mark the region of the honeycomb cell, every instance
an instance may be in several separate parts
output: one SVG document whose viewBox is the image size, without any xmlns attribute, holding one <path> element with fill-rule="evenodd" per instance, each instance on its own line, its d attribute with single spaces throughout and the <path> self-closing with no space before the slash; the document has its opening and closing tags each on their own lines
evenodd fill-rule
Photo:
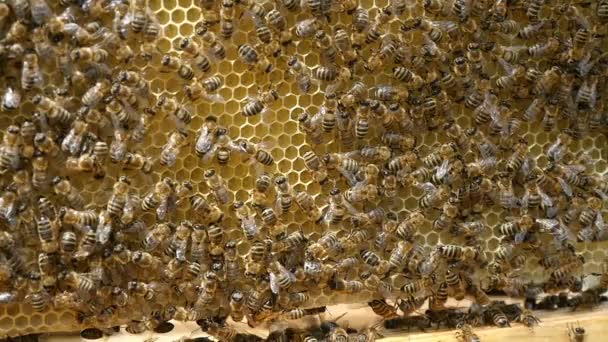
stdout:
<svg viewBox="0 0 608 342">
<path fill-rule="evenodd" d="M 284 129 L 285 133 L 292 135 L 296 133 L 298 129 L 297 123 L 292 121 L 291 122 L 287 122 L 284 126 Z"/>
<path fill-rule="evenodd" d="M 606 172 L 607 164 L 605 160 L 598 160 L 594 165 L 595 171 L 596 173 L 601 174 L 605 173 Z"/>
<path fill-rule="evenodd" d="M 194 26 L 190 24 L 181 24 L 179 28 L 179 32 L 180 36 L 184 37 L 188 37 L 192 35 L 194 31 Z"/>
<path fill-rule="evenodd" d="M 177 9 L 171 12 L 171 19 L 172 23 L 180 25 L 184 20 L 186 15 L 184 11 L 179 9 Z"/>
<path fill-rule="evenodd" d="M 156 44 L 159 50 L 165 53 L 171 51 L 172 47 L 172 45 L 171 40 L 164 38 L 162 38 L 158 40 Z M 168 77 L 171 75 L 169 74 L 168 73 L 166 77 Z"/>
<path fill-rule="evenodd" d="M 162 25 L 166 25 L 170 22 L 171 16 L 170 18 L 170 13 L 164 10 L 159 10 L 161 11 L 156 12 L 156 16 L 159 21 L 160 24 Z"/>
<path fill-rule="evenodd" d="M 298 97 L 297 102 L 298 106 L 305 108 L 308 108 L 311 104 L 312 100 L 310 95 L 302 95 Z"/>
<path fill-rule="evenodd" d="M 288 146 L 285 150 L 285 158 L 291 160 L 292 160 L 296 159 L 298 155 L 297 153 L 297 149 L 295 146 L 291 146 L 290 147 L 289 142 L 285 145 L 281 145 L 284 146 Z M 297 170 L 297 168 L 294 168 L 294 170 Z"/>
<path fill-rule="evenodd" d="M 19 316 L 14 319 L 14 325 L 16 329 L 22 330 L 26 328 L 29 324 L 28 318 L 25 316 Z"/>
<path fill-rule="evenodd" d="M 492 238 L 486 241 L 486 248 L 489 250 L 496 250 L 500 242 L 497 238 Z"/>
<path fill-rule="evenodd" d="M 195 167 L 190 173 L 190 179 L 192 182 L 199 183 L 203 181 L 204 177 L 203 178 L 204 173 L 203 169 L 199 167 Z"/>
<path fill-rule="evenodd" d="M 14 326 L 14 322 L 12 318 L 10 317 L 5 317 L 1 319 L 0 320 L 0 329 L 1 327 L 3 331 L 7 331 L 13 327 Z"/>
<path fill-rule="evenodd" d="M 192 0 L 178 0 L 178 5 L 182 8 L 190 8 L 192 5 Z"/>
<path fill-rule="evenodd" d="M 16 316 L 21 312 L 21 308 L 20 305 L 8 305 L 6 309 L 6 313 L 10 316 Z"/>
<path fill-rule="evenodd" d="M 167 10 L 171 11 L 175 9 L 177 4 L 176 0 L 163 0 L 162 3 L 162 7 Z"/>
<path fill-rule="evenodd" d="M 36 314 L 31 316 L 30 316 L 29 320 L 30 326 L 34 328 L 35 329 L 37 329 L 44 324 L 43 323 L 42 315 L 38 314 Z"/>
</svg>

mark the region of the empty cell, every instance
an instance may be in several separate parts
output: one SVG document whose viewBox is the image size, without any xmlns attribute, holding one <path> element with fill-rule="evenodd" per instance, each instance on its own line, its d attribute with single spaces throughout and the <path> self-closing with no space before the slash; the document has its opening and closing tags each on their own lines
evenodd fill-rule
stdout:
<svg viewBox="0 0 608 342">
<path fill-rule="evenodd" d="M 178 30 L 177 25 L 171 24 L 167 24 L 163 29 L 165 37 L 169 38 L 174 39 L 173 46 L 177 46 L 178 40 Z"/>
<path fill-rule="evenodd" d="M 162 2 L 163 8 L 167 9 L 168 10 L 172 10 L 176 8 L 176 0 L 163 0 Z"/>
<path fill-rule="evenodd" d="M 252 125 L 248 124 L 243 126 L 240 128 L 240 136 L 245 138 L 253 136 L 253 132 L 254 130 Z M 249 118 L 250 120 L 252 119 L 250 118 Z"/>
<path fill-rule="evenodd" d="M 290 139 L 288 135 L 284 134 L 283 134 L 278 137 L 278 141 L 277 141 L 279 146 L 284 147 L 289 145 L 290 143 Z"/>
<path fill-rule="evenodd" d="M 170 13 L 164 10 L 159 10 L 161 11 L 156 12 L 156 16 L 158 20 L 161 25 L 165 25 L 169 23 L 170 19 Z"/>
<path fill-rule="evenodd" d="M 298 158 L 297 148 L 294 146 L 289 146 L 289 142 L 288 142 L 283 146 L 288 146 L 285 150 L 285 158 L 292 160 Z"/>
<path fill-rule="evenodd" d="M 34 328 L 38 328 L 43 325 L 43 320 L 41 315 L 39 314 L 35 314 L 31 316 L 30 317 L 30 326 Z"/>
<path fill-rule="evenodd" d="M 256 136 L 263 137 L 267 135 L 268 135 L 269 129 L 267 125 L 256 125 L 254 128 Z"/>
<path fill-rule="evenodd" d="M 160 38 L 156 43 L 156 45 L 161 52 L 166 53 L 172 50 L 172 44 L 170 39 L 164 38 Z M 169 25 L 172 26 L 173 26 L 173 30 L 175 30 L 175 26 L 173 25 Z M 166 35 L 169 37 L 170 37 L 168 34 Z"/>
<path fill-rule="evenodd" d="M 307 107 L 310 106 L 312 102 L 312 96 L 307 94 L 308 95 L 301 95 L 297 97 L 297 102 L 298 106 L 305 108 L 309 108 Z M 312 109 L 308 109 L 311 111 L 312 111 Z"/>
<path fill-rule="evenodd" d="M 185 13 L 184 11 L 180 9 L 177 9 L 171 12 L 171 18 L 172 22 L 176 24 L 181 24 L 183 20 L 184 22 L 185 17 Z"/>
<path fill-rule="evenodd" d="M 195 7 L 188 9 L 186 13 L 187 20 L 192 23 L 197 23 L 201 18 L 201 13 L 199 9 Z"/>
<path fill-rule="evenodd" d="M 288 122 L 284 125 L 284 131 L 288 134 L 295 134 L 298 128 L 297 123 L 292 121 Z"/>
<path fill-rule="evenodd" d="M 12 318 L 10 317 L 5 317 L 1 319 L 0 320 L 0 328 L 5 331 L 10 329 L 13 327 L 14 323 Z"/>
<path fill-rule="evenodd" d="M 194 28 L 192 24 L 191 24 L 184 23 L 179 26 L 179 32 L 180 36 L 184 37 L 188 37 L 192 35 L 194 30 Z"/>
<path fill-rule="evenodd" d="M 195 167 L 190 173 L 190 180 L 193 182 L 199 183 L 203 181 L 204 179 L 204 173 L 203 169 L 199 167 Z"/>
</svg>

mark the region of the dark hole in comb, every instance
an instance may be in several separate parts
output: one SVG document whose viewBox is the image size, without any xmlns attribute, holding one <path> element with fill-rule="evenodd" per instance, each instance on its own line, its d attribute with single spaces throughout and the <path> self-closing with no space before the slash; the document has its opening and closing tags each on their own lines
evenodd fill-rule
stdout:
<svg viewBox="0 0 608 342">
<path fill-rule="evenodd" d="M 162 334 L 167 333 L 173 330 L 174 329 L 174 325 L 171 323 L 166 321 L 161 323 L 154 329 L 154 332 Z"/>
<path fill-rule="evenodd" d="M 99 339 L 103 337 L 103 334 L 101 330 L 94 328 L 91 328 L 81 331 L 80 336 L 85 339 L 92 340 Z"/>
</svg>

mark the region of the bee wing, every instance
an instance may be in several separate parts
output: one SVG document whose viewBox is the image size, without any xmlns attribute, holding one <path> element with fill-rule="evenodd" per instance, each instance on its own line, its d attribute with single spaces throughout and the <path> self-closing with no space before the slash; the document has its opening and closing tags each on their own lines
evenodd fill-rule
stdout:
<svg viewBox="0 0 608 342">
<path fill-rule="evenodd" d="M 157 220 L 158 219 L 162 221 L 165 219 L 168 209 L 169 203 L 168 199 L 163 199 L 160 204 L 156 209 Z"/>
<path fill-rule="evenodd" d="M 340 166 L 337 167 L 337 168 L 340 173 L 344 176 L 351 187 L 355 186 L 357 184 L 357 180 L 354 174 L 352 173 Z"/>
<path fill-rule="evenodd" d="M 439 179 L 443 179 L 448 172 L 450 168 L 449 160 L 445 159 L 442 163 L 438 168 L 437 166 L 436 175 Z"/>
<path fill-rule="evenodd" d="M 226 100 L 222 95 L 218 94 L 209 94 L 205 93 L 204 97 L 211 102 L 218 103 L 225 103 L 226 101 Z"/>
<path fill-rule="evenodd" d="M 37 25 L 44 25 L 53 14 L 51 9 L 45 0 L 40 0 L 38 1 L 30 1 L 30 7 L 32 18 Z"/>
<path fill-rule="evenodd" d="M 557 226 L 561 225 L 560 224 L 558 220 L 552 219 L 536 219 L 536 221 L 542 225 L 543 225 L 544 228 L 548 230 L 551 230 Z"/>
<path fill-rule="evenodd" d="M 106 224 L 98 227 L 96 231 L 96 239 L 98 243 L 102 245 L 106 244 L 109 240 L 112 232 L 112 227 L 110 224 Z"/>
<path fill-rule="evenodd" d="M 526 190 L 524 195 L 521 200 L 521 207 L 524 209 L 528 208 L 528 205 L 530 194 L 529 190 Z"/>
<path fill-rule="evenodd" d="M 600 212 L 599 211 L 596 215 L 596 217 L 594 223 L 595 227 L 600 231 L 602 231 L 605 229 L 605 225 L 602 213 Z"/>
<path fill-rule="evenodd" d="M 280 288 L 278 282 L 277 277 L 273 272 L 269 272 L 269 283 L 272 293 L 277 294 L 279 293 Z"/>
<path fill-rule="evenodd" d="M 560 177 L 556 177 L 557 180 L 561 187 L 563 191 L 566 196 L 571 197 L 573 196 L 573 192 L 571 187 L 570 186 L 564 179 Z"/>
<path fill-rule="evenodd" d="M 563 165 L 562 168 L 563 169 L 569 173 L 574 174 L 579 174 L 585 171 L 586 170 L 586 166 L 578 164 L 571 164 L 569 165 Z"/>
<path fill-rule="evenodd" d="M 524 240 L 527 234 L 527 231 L 523 231 L 518 233 L 514 236 L 514 243 L 517 244 L 522 243 Z"/>
<path fill-rule="evenodd" d="M 544 192 L 543 192 L 539 187 L 537 191 L 541 198 L 541 203 L 546 207 L 552 207 L 553 205 L 553 200 Z"/>
<path fill-rule="evenodd" d="M 17 299 L 14 293 L 8 292 L 0 292 L 0 304 L 10 304 L 16 301 Z"/>
<path fill-rule="evenodd" d="M 507 75 L 511 75 L 515 69 L 512 65 L 502 58 L 500 58 L 499 57 L 498 62 L 500 65 L 504 70 Z"/>
<path fill-rule="evenodd" d="M 276 144 L 276 142 L 268 140 L 267 140 L 257 144 L 257 148 L 260 149 L 269 150 L 274 148 Z"/>
<path fill-rule="evenodd" d="M 608 201 L 608 194 L 607 194 L 602 191 L 598 189 L 595 189 L 594 191 L 597 195 L 601 197 L 603 201 Z"/>
<path fill-rule="evenodd" d="M 415 182 L 415 184 L 414 185 L 420 189 L 428 192 L 432 192 L 437 190 L 437 188 L 432 183 L 428 182 L 423 182 L 425 183 L 419 182 Z"/>
<path fill-rule="evenodd" d="M 115 20 L 113 20 L 113 26 L 114 32 L 116 32 L 122 39 L 126 39 L 128 37 L 129 33 L 129 27 L 133 19 L 133 15 L 131 11 L 128 11 L 122 18 L 117 14 L 115 12 Z"/>
<path fill-rule="evenodd" d="M 590 62 L 591 57 L 591 53 L 587 53 L 578 63 L 576 67 L 577 70 L 580 76 L 582 77 L 586 76 L 591 69 L 595 64 L 597 60 L 591 61 Z"/>
<path fill-rule="evenodd" d="M 360 212 L 352 205 L 352 204 L 347 201 L 343 201 L 343 204 L 346 209 L 351 215 L 355 215 Z"/>
</svg>

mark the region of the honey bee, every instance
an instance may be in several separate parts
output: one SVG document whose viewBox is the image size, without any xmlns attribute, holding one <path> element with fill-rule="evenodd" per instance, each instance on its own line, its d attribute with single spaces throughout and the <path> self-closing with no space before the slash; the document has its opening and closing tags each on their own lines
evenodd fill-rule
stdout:
<svg viewBox="0 0 608 342">
<path fill-rule="evenodd" d="M 205 79 L 200 83 L 196 81 L 185 87 L 186 96 L 192 101 L 196 102 L 203 97 L 213 102 L 224 102 L 225 100 L 221 95 L 217 94 L 209 94 L 221 87 L 222 82 L 220 78 L 216 76 Z"/>
<path fill-rule="evenodd" d="M 61 146 L 62 151 L 70 153 L 72 155 L 77 155 L 80 151 L 83 143 L 88 132 L 88 125 L 83 121 L 77 119 L 72 122 L 72 127 L 68 133 L 62 141 Z"/>
<path fill-rule="evenodd" d="M 300 62 L 296 56 L 292 56 L 287 62 L 288 67 L 290 72 L 295 78 L 297 84 L 299 88 L 303 93 L 307 93 L 312 87 L 313 81 L 310 75 L 311 74 L 310 70 L 304 63 Z"/>
<path fill-rule="evenodd" d="M 427 191 L 419 200 L 419 204 L 421 208 L 426 209 L 440 205 L 444 201 L 448 198 L 449 194 L 448 188 L 444 185 L 440 185 L 439 187 L 435 187 L 432 183 L 416 183 L 417 186 Z"/>
<path fill-rule="evenodd" d="M 174 165 L 176 161 L 179 154 L 180 147 L 186 144 L 186 140 L 188 136 L 187 132 L 183 130 L 179 130 L 170 134 L 168 141 L 163 147 L 161 151 L 160 158 L 160 164 L 167 167 L 170 167 Z"/>
<path fill-rule="evenodd" d="M 205 171 L 204 175 L 205 181 L 207 185 L 213 192 L 217 201 L 222 204 L 226 204 L 229 199 L 229 194 L 225 183 L 223 179 L 218 175 L 214 169 L 210 169 Z"/>
<path fill-rule="evenodd" d="M 152 168 L 152 162 L 150 157 L 146 157 L 139 153 L 130 153 L 130 152 L 126 154 L 123 166 L 124 169 L 139 170 L 145 173 L 149 173 Z"/>
<path fill-rule="evenodd" d="M 195 73 L 190 64 L 181 60 L 180 58 L 167 54 L 162 57 L 161 64 L 166 70 L 176 72 L 180 78 L 184 80 L 189 81 L 193 79 L 195 75 Z"/>
<path fill-rule="evenodd" d="M 265 73 L 269 73 L 273 68 L 273 66 L 267 58 L 263 55 L 259 54 L 255 48 L 248 44 L 239 45 L 237 50 L 240 60 L 244 63 L 249 66 L 250 69 L 254 68 Z"/>
<path fill-rule="evenodd" d="M 62 125 L 68 125 L 75 119 L 75 115 L 56 102 L 47 97 L 39 95 L 35 95 L 32 99 L 32 103 L 48 117 L 52 122 L 56 122 Z M 84 102 L 84 96 L 83 99 Z"/>
<path fill-rule="evenodd" d="M 154 250 L 162 244 L 166 240 L 171 236 L 171 230 L 168 225 L 163 223 L 159 223 L 145 235 L 142 243 L 145 251 L 150 252 Z"/>
<path fill-rule="evenodd" d="M 211 62 L 205 54 L 201 53 L 201 49 L 200 45 L 195 42 L 192 38 L 183 38 L 179 43 L 177 47 L 178 50 L 183 51 L 187 55 L 191 57 L 192 62 L 198 69 L 204 73 L 210 72 L 211 68 Z M 222 45 L 219 46 L 223 47 Z"/>
<path fill-rule="evenodd" d="M 218 206 L 211 203 L 199 194 L 196 194 L 192 196 L 191 195 L 190 200 L 191 208 L 200 216 L 205 218 L 205 220 L 211 223 L 215 223 L 221 221 L 224 216 L 223 212 Z"/>
<path fill-rule="evenodd" d="M 169 244 L 165 250 L 165 255 L 169 257 L 174 257 L 177 261 L 182 262 L 186 261 L 186 252 L 188 243 L 192 230 L 192 224 L 188 221 L 182 221 L 177 227 Z"/>
<path fill-rule="evenodd" d="M 99 161 L 94 155 L 88 153 L 84 153 L 78 157 L 68 157 L 65 164 L 66 168 L 69 172 L 86 172 L 84 173 L 92 172 L 95 178 L 99 179 L 105 177 L 105 171 Z"/>
<path fill-rule="evenodd" d="M 261 143 L 252 143 L 245 139 L 241 139 L 237 141 L 238 148 L 241 152 L 251 156 L 251 161 L 255 161 L 263 165 L 269 166 L 274 163 L 274 159 L 271 154 L 263 149 L 264 148 L 271 145 L 271 142 Z"/>
<path fill-rule="evenodd" d="M 216 147 L 214 144 L 216 140 L 218 132 L 220 128 L 217 122 L 217 118 L 214 116 L 208 116 L 205 120 L 199 131 L 198 136 L 196 139 L 195 148 L 195 152 L 197 156 L 201 157 L 205 160 L 208 160 L 212 156 L 215 151 Z"/>
<path fill-rule="evenodd" d="M 85 276 L 74 271 L 69 271 L 65 276 L 65 281 L 68 286 L 74 289 L 84 293 L 90 293 L 96 289 L 96 285 L 93 280 Z"/>
<path fill-rule="evenodd" d="M 45 310 L 48 306 L 49 302 L 49 298 L 47 294 L 42 285 L 41 278 L 40 274 L 35 273 L 30 276 L 29 294 L 26 297 L 30 302 L 34 311 L 40 312 Z"/>
<path fill-rule="evenodd" d="M 125 70 L 121 70 L 118 75 L 118 81 L 126 85 L 126 86 L 133 87 L 140 95 L 146 96 L 149 92 L 149 83 L 142 76 L 139 72 Z"/>
<path fill-rule="evenodd" d="M 178 127 L 185 127 L 191 122 L 192 118 L 192 113 L 190 109 L 182 103 L 180 103 L 173 97 L 165 95 L 160 95 L 157 102 L 154 107 L 163 111 L 168 114 L 172 115 Z"/>
<path fill-rule="evenodd" d="M 23 58 L 23 64 L 21 76 L 21 86 L 23 90 L 28 91 L 37 88 L 41 87 L 44 80 L 39 64 L 38 56 L 35 54 L 26 54 Z"/>
<path fill-rule="evenodd" d="M 91 47 L 81 47 L 73 49 L 70 53 L 70 57 L 72 61 L 81 63 L 86 64 L 95 63 L 100 64 L 105 63 L 109 56 L 109 52 L 99 46 L 95 46 Z"/>
<path fill-rule="evenodd" d="M 577 323 L 576 325 L 572 324 L 567 324 L 567 329 L 568 337 L 571 342 L 583 342 L 586 338 L 586 332 L 584 328 L 580 326 L 581 325 Z"/>
<path fill-rule="evenodd" d="M 124 207 L 127 200 L 128 193 L 131 182 L 126 176 L 121 176 L 118 180 L 113 187 L 113 192 L 107 204 L 107 211 L 110 215 L 114 216 L 118 216 L 122 212 Z"/>
<path fill-rule="evenodd" d="M 398 315 L 395 307 L 390 305 L 384 300 L 379 300 L 375 299 L 367 303 L 375 314 L 380 316 L 386 319 L 392 319 L 398 317 Z"/>
<path fill-rule="evenodd" d="M 481 341 L 477 334 L 475 334 L 471 325 L 467 324 L 460 324 L 458 327 L 460 330 L 455 333 L 458 340 L 464 342 L 477 342 Z"/>
<path fill-rule="evenodd" d="M 130 86 L 125 85 L 118 82 L 114 82 L 111 86 L 110 90 L 110 94 L 117 100 L 119 100 L 127 106 L 133 108 L 137 108 L 139 104 L 138 103 L 138 98 L 136 94 Z"/>
<path fill-rule="evenodd" d="M 407 296 L 414 296 L 419 293 L 423 293 L 427 294 L 433 285 L 433 280 L 429 277 L 424 277 L 417 280 L 407 283 L 401 287 L 401 291 Z"/>
<path fill-rule="evenodd" d="M 14 89 L 15 88 L 8 86 L 5 90 L 0 107 L 4 112 L 11 112 L 16 110 L 20 107 L 21 101 L 21 95 L 18 90 Z"/>
<path fill-rule="evenodd" d="M 82 103 L 86 106 L 90 108 L 94 108 L 108 93 L 110 89 L 110 84 L 107 80 L 103 80 L 97 82 L 91 87 L 86 91 L 82 97 Z"/>
<path fill-rule="evenodd" d="M 242 106 L 241 114 L 247 117 L 255 116 L 256 115 L 261 114 L 264 116 L 269 110 L 268 106 L 275 102 L 279 99 L 279 95 L 277 91 L 273 89 L 268 90 L 263 92 L 259 92 L 258 97 L 252 98 L 253 97 L 248 98 L 247 102 Z"/>
<path fill-rule="evenodd" d="M 144 211 L 149 211 L 156 208 L 157 210 L 157 215 L 162 218 L 166 215 L 169 205 L 168 201 L 169 201 L 174 190 L 175 183 L 168 177 L 165 177 L 156 183 L 153 190 L 144 196 L 143 200 L 141 202 L 141 209 Z"/>
<path fill-rule="evenodd" d="M 138 33 L 142 32 L 146 26 L 149 18 L 147 13 L 148 9 L 148 0 L 136 0 L 131 2 L 130 11 L 129 9 L 130 22 L 129 26 L 133 32 Z"/>
</svg>

